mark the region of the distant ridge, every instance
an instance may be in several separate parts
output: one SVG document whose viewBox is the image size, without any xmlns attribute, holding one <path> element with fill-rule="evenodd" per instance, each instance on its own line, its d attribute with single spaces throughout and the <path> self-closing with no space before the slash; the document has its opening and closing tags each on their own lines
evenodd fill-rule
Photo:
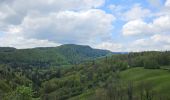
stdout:
<svg viewBox="0 0 170 100">
<path fill-rule="evenodd" d="M 111 52 L 114 54 L 128 54 L 130 52 Z"/>
<path fill-rule="evenodd" d="M 66 45 L 63 45 L 55 47 L 40 47 L 28 49 L 17 49 L 9 47 L 0 47 L 0 64 L 5 62 L 5 63 L 13 65 L 21 64 L 25 65 L 38 66 L 58 66 L 68 64 L 77 64 L 83 61 L 97 58 L 98 57 L 102 57 L 107 55 L 112 54 L 112 52 L 108 50 L 94 49 L 89 46 L 85 45 L 68 44 L 64 44 Z"/>
</svg>

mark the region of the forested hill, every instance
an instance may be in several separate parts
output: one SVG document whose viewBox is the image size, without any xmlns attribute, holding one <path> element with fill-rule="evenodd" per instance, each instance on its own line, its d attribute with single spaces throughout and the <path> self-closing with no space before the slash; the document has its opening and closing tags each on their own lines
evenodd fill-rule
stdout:
<svg viewBox="0 0 170 100">
<path fill-rule="evenodd" d="M 27 65 L 44 67 L 49 66 L 57 66 L 71 64 L 76 64 L 86 60 L 94 59 L 95 58 L 105 56 L 109 54 L 111 54 L 111 52 L 106 50 L 94 49 L 88 46 L 79 45 L 71 44 L 65 44 L 67 45 L 63 45 L 56 47 L 44 47 L 29 49 L 18 49 L 7 47 L 0 47 L 0 64 L 9 64 L 15 67 L 16 66 L 23 66 Z"/>
<path fill-rule="evenodd" d="M 16 48 L 8 47 L 0 47 L 0 52 L 11 52 L 16 50 Z"/>
</svg>

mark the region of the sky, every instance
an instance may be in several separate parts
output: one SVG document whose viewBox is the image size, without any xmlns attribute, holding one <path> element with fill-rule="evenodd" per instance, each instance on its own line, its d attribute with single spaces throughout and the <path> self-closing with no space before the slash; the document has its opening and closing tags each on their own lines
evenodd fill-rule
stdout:
<svg viewBox="0 0 170 100">
<path fill-rule="evenodd" d="M 45 47 L 55 47 L 64 44 L 71 44 L 88 45 L 94 48 L 105 49 L 110 50 L 116 52 L 144 51 L 159 50 L 163 51 L 166 50 L 170 50 L 170 0 L 26 0 L 0 0 L 0 47 L 14 47 L 20 49 L 24 48 Z"/>
</svg>

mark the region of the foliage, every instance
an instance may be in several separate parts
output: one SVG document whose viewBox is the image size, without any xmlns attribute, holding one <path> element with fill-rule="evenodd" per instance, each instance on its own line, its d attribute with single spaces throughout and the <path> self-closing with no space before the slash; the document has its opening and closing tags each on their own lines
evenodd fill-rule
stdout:
<svg viewBox="0 0 170 100">
<path fill-rule="evenodd" d="M 10 92 L 3 97 L 4 99 L 5 100 L 32 100 L 32 97 L 33 93 L 31 92 L 33 92 L 31 88 L 30 87 L 20 86 L 18 87 L 17 87 L 15 91 Z"/>
<path fill-rule="evenodd" d="M 152 94 L 160 93 L 158 94 L 162 95 L 157 97 L 169 97 L 165 92 L 169 93 L 169 73 L 167 69 L 170 65 L 170 51 L 160 52 L 140 52 L 136 53 L 116 54 L 105 56 L 111 53 L 107 51 L 93 49 L 88 46 L 84 46 L 74 45 L 70 44 L 52 48 L 44 48 L 24 49 L 18 50 L 14 48 L 0 48 L 0 98 L 3 98 L 3 100 L 30 100 L 34 99 L 47 100 L 65 100 L 67 99 L 78 100 L 130 100 L 134 99 L 137 100 L 143 98 L 147 100 L 155 98 Z M 163 66 L 167 66 L 166 70 L 162 70 Z M 133 68 L 135 67 L 144 67 L 142 68 Z"/>
<path fill-rule="evenodd" d="M 62 45 L 58 47 L 39 48 L 27 49 L 23 49 L 5 48 L 0 47 L 0 64 L 8 64 L 11 66 L 15 67 L 20 66 L 28 68 L 29 67 L 33 66 L 38 67 L 38 66 L 43 67 L 48 67 L 52 65 L 55 66 L 70 64 L 77 64 L 83 61 L 96 58 L 97 57 L 105 56 L 110 53 L 111 53 L 110 51 L 95 49 L 90 48 L 92 47 L 86 46 L 76 45 L 70 44 L 66 44 L 68 45 Z"/>
</svg>

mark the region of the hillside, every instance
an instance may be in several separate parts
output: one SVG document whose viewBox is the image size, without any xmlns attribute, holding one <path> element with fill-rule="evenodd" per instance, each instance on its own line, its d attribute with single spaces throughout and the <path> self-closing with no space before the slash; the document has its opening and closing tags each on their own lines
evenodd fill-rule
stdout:
<svg viewBox="0 0 170 100">
<path fill-rule="evenodd" d="M 1 60 L 0 69 L 0 98 L 3 98 L 3 100 L 43 100 L 91 100 L 158 100 L 154 98 L 157 98 L 163 100 L 169 100 L 170 96 L 168 95 L 169 91 L 169 83 L 170 53 L 169 51 L 161 52 L 143 52 L 123 54 L 116 54 L 103 57 L 103 51 L 90 48 L 89 46 L 84 46 L 74 45 L 65 45 L 53 48 L 42 48 L 14 50 L 9 50 L 9 48 L 5 48 L 1 53 L 4 57 L 9 57 L 8 60 L 10 61 Z M 57 57 L 59 56 L 63 57 L 63 61 L 69 64 L 67 65 L 63 64 L 62 63 L 60 67 L 56 66 L 54 62 L 59 60 L 52 58 L 57 51 Z M 79 60 L 81 62 L 81 57 L 90 59 L 92 59 L 78 64 L 73 64 L 69 63 L 69 59 Z M 44 64 L 40 66 L 46 66 L 43 62 L 50 59 L 51 61 L 49 67 L 41 67 L 37 64 Z M 72 53 L 74 57 L 69 57 L 70 52 Z M 7 54 L 5 56 L 3 54 Z M 96 57 L 100 57 L 96 59 Z M 97 50 L 99 53 L 98 55 Z"/>
<path fill-rule="evenodd" d="M 55 48 L 45 49 L 47 48 L 40 48 L 38 49 L 46 52 L 57 53 L 63 56 L 68 62 L 68 63 L 72 64 L 76 64 L 86 60 L 91 60 L 98 57 L 101 57 L 111 54 L 111 52 L 107 50 L 95 49 L 94 49 L 89 46 L 82 45 L 68 44 L 64 44 L 66 45 L 62 45 Z"/>
<path fill-rule="evenodd" d="M 145 69 L 140 67 L 134 68 L 133 68 L 125 70 L 121 72 L 120 73 L 120 77 L 119 82 L 112 83 L 111 87 L 103 87 L 105 88 L 98 87 L 94 89 L 92 89 L 78 96 L 72 98 L 69 100 L 102 100 L 108 98 L 108 94 L 106 93 L 112 92 L 112 96 L 115 96 L 115 98 L 118 98 L 114 100 L 121 99 L 118 97 L 122 96 L 123 100 L 129 100 L 128 98 L 128 94 L 126 94 L 128 91 L 128 87 L 130 83 L 132 87 L 133 100 L 148 100 L 145 96 L 146 96 L 144 92 L 143 97 L 143 99 L 141 99 L 140 94 L 141 96 L 141 91 L 147 91 L 148 93 L 148 97 L 151 96 L 151 99 L 148 99 L 151 100 L 169 100 L 170 98 L 169 93 L 170 95 L 170 85 L 169 87 L 170 81 L 170 73 L 168 70 L 158 69 Z M 119 95 L 114 95 L 114 94 L 118 94 Z M 120 93 L 122 94 L 119 94 Z M 99 97 L 96 97 L 97 96 Z"/>
<path fill-rule="evenodd" d="M 170 99 L 169 94 L 170 94 L 170 85 L 169 87 L 170 81 L 170 72 L 168 70 L 158 69 L 151 69 L 137 68 L 134 68 L 127 70 L 120 73 L 121 78 L 124 80 L 129 81 L 133 81 L 136 89 L 137 88 L 139 87 L 141 83 L 150 83 L 148 84 L 152 86 L 149 88 L 155 92 L 159 93 L 159 95 L 162 95 L 162 97 L 169 97 L 169 98 L 164 99 L 164 100 L 168 100 Z M 157 95 L 157 94 L 153 94 L 156 95 Z"/>
<path fill-rule="evenodd" d="M 44 67 L 52 65 L 52 66 L 56 66 L 72 64 L 77 64 L 83 61 L 93 59 L 99 57 L 105 56 L 111 53 L 110 51 L 104 50 L 94 49 L 88 46 L 77 45 L 71 44 L 65 44 L 67 45 L 63 45 L 56 47 L 50 47 L 27 49 L 19 49 L 4 47 L 5 48 L 1 47 L 0 50 L 0 63 L 2 64 L 4 63 L 9 64 L 15 66 L 20 65 L 22 64 L 23 66 L 28 65 L 35 66 L 39 66 Z"/>
<path fill-rule="evenodd" d="M 12 52 L 16 50 L 16 48 L 8 47 L 0 47 L 0 52 Z"/>
</svg>

